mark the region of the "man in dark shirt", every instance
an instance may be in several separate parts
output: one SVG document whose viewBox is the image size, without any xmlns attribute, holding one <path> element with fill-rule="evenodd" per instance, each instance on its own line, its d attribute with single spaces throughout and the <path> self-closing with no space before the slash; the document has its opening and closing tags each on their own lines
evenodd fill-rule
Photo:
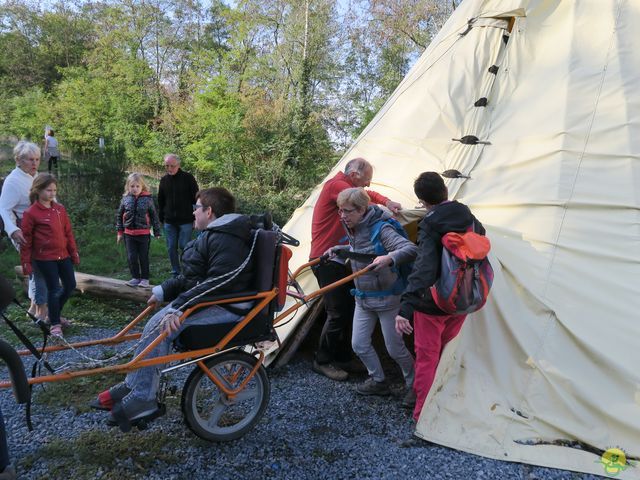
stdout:
<svg viewBox="0 0 640 480">
<path fill-rule="evenodd" d="M 180 169 L 180 158 L 175 154 L 167 154 L 164 158 L 164 164 L 167 174 L 161 178 L 158 192 L 159 214 L 160 222 L 164 224 L 164 232 L 174 278 L 180 274 L 180 264 L 178 248 L 182 251 L 191 238 L 193 227 L 193 207 L 198 189 L 198 185 L 193 175 Z"/>
</svg>

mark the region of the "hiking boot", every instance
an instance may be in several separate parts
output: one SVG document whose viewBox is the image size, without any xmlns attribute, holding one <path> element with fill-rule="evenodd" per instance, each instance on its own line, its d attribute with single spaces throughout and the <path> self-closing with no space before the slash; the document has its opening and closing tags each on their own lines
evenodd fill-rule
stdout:
<svg viewBox="0 0 640 480">
<path fill-rule="evenodd" d="M 125 283 L 128 286 L 133 287 L 137 287 L 141 282 L 141 280 L 136 278 L 132 278 L 132 279 Z"/>
<path fill-rule="evenodd" d="M 0 480 L 16 480 L 17 477 L 14 468 L 10 465 L 8 465 L 0 474 Z"/>
<path fill-rule="evenodd" d="M 109 389 L 102 392 L 89 404 L 92 409 L 110 411 L 116 403 L 121 401 L 124 397 L 130 393 L 130 388 L 123 382 L 122 382 L 115 385 Z"/>
<path fill-rule="evenodd" d="M 336 381 L 343 381 L 347 380 L 348 376 L 347 372 L 337 367 L 330 363 L 325 364 L 321 364 L 314 360 L 312 368 L 314 372 L 318 373 Z"/>
<path fill-rule="evenodd" d="M 380 382 L 375 381 L 373 378 L 369 378 L 365 381 L 357 385 L 356 388 L 357 393 L 364 395 L 369 395 L 386 396 L 390 394 L 390 390 L 386 381 Z"/>
<path fill-rule="evenodd" d="M 148 279 L 142 279 L 141 281 L 140 279 L 139 287 L 148 288 L 150 287 L 150 284 Z"/>
<path fill-rule="evenodd" d="M 414 409 L 416 401 L 416 394 L 415 390 L 411 387 L 407 387 L 406 393 L 405 394 L 402 400 L 401 405 L 403 408 L 410 409 Z"/>
<path fill-rule="evenodd" d="M 359 359 L 354 358 L 346 362 L 334 362 L 335 366 L 351 374 L 364 374 L 368 372 L 367 368 L 364 365 Z"/>
<path fill-rule="evenodd" d="M 125 433 L 130 431 L 133 426 L 137 426 L 140 428 L 146 428 L 148 422 L 165 414 L 166 410 L 163 403 L 161 406 L 156 400 L 146 401 L 135 398 L 130 395 L 126 395 L 121 402 L 116 403 L 113 408 L 109 420 L 112 420 L 118 425 L 121 431 Z M 107 422 L 109 425 L 111 422 Z"/>
</svg>

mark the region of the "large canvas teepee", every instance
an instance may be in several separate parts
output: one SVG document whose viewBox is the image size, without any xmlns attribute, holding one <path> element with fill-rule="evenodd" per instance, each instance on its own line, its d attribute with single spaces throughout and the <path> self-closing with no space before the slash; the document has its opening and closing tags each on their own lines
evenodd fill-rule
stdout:
<svg viewBox="0 0 640 480">
<path fill-rule="evenodd" d="M 445 350 L 436 381 L 417 425 L 418 435 L 443 445 L 494 458 L 628 478 L 640 478 L 640 469 L 609 454 L 622 451 L 630 458 L 640 458 L 640 194 L 640 0 L 464 0 L 374 120 L 329 176 L 333 176 L 351 158 L 362 155 L 376 167 L 372 188 L 412 208 L 416 203 L 411 182 L 421 171 L 456 169 L 472 177 L 447 181 L 451 197 L 467 203 L 486 227 L 492 241 L 496 279 L 489 303 L 481 312 L 469 317 L 459 337 Z M 320 185 L 284 228 L 302 241 L 292 263 L 302 263 L 308 256 L 311 216 Z M 312 285 L 311 275 L 302 281 Z"/>
</svg>

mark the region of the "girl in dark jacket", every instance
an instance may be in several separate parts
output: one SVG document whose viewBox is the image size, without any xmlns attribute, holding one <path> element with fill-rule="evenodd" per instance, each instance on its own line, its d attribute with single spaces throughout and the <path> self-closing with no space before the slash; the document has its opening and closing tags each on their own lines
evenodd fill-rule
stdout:
<svg viewBox="0 0 640 480">
<path fill-rule="evenodd" d="M 29 197 L 32 204 L 25 212 L 22 221 L 21 227 L 25 240 L 24 246 L 20 249 L 22 268 L 25 275 L 31 274 L 33 260 L 44 277 L 48 292 L 49 317 L 51 324 L 51 335 L 62 336 L 62 328 L 60 318 L 61 310 L 76 286 L 73 264 L 79 265 L 79 257 L 69 218 L 64 207 L 55 201 L 57 190 L 57 180 L 53 175 L 41 173 L 33 181 Z"/>
<path fill-rule="evenodd" d="M 151 234 L 151 226 L 153 226 L 154 235 L 159 239 L 161 230 L 156 209 L 148 187 L 142 175 L 137 173 L 133 173 L 128 176 L 125 187 L 125 192 L 118 209 L 116 221 L 117 231 L 117 242 L 120 243 L 124 236 L 128 262 L 132 278 L 126 285 L 133 286 L 149 287 L 149 249 Z"/>
</svg>

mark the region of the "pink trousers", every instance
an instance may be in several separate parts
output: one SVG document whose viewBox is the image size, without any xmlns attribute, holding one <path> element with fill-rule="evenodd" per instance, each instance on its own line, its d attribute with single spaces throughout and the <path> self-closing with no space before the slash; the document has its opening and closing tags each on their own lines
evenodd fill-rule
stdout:
<svg viewBox="0 0 640 480">
<path fill-rule="evenodd" d="M 414 420 L 418 420 L 424 403 L 434 380 L 437 367 L 443 350 L 447 343 L 453 339 L 459 332 L 467 315 L 431 315 L 416 311 L 414 311 L 414 344 L 416 357 L 415 362 L 415 372 L 414 389 L 416 393 L 416 402 L 413 414 Z"/>
</svg>

